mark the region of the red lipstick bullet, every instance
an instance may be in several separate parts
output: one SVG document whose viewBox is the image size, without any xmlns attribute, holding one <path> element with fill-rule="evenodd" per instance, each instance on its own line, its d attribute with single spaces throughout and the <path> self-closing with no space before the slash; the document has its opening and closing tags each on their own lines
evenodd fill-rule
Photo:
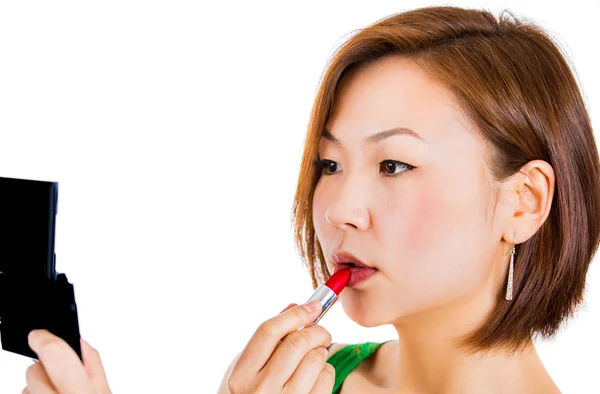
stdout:
<svg viewBox="0 0 600 394">
<path fill-rule="evenodd" d="M 350 269 L 341 269 L 333 274 L 326 282 L 318 287 L 306 303 L 316 300 L 320 301 L 322 308 L 320 314 L 313 322 L 313 325 L 317 323 L 338 299 L 338 296 L 347 284 L 350 278 Z"/>
</svg>

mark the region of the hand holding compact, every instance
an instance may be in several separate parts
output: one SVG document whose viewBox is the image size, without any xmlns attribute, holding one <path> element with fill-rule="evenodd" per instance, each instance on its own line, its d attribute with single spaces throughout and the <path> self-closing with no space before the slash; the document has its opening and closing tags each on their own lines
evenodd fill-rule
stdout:
<svg viewBox="0 0 600 394">
<path fill-rule="evenodd" d="M 45 330 L 34 330 L 28 336 L 29 346 L 37 354 L 39 361 L 29 367 L 26 374 L 27 378 L 27 385 L 22 394 L 111 394 L 99 353 L 81 338 L 81 345 L 83 364 L 69 345 L 62 339 Z"/>
</svg>

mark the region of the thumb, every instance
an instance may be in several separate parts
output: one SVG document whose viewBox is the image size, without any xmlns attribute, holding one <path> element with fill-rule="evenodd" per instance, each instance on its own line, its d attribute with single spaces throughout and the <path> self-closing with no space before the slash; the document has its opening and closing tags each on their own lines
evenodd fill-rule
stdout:
<svg viewBox="0 0 600 394">
<path fill-rule="evenodd" d="M 106 377 L 105 371 L 98 351 L 91 346 L 81 337 L 81 343 L 82 357 L 85 370 L 90 378 L 94 387 L 101 393 L 110 393 L 110 391 Z"/>
<path fill-rule="evenodd" d="M 283 309 L 279 314 L 281 314 L 291 308 L 298 305 L 299 304 L 293 303 L 291 303 Z"/>
</svg>

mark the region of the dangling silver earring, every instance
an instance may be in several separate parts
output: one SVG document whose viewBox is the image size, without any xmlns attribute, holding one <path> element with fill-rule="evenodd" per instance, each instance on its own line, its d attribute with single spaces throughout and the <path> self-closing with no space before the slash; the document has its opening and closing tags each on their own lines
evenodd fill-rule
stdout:
<svg viewBox="0 0 600 394">
<path fill-rule="evenodd" d="M 510 252 L 511 254 L 511 258 L 509 268 L 508 280 L 506 296 L 506 300 L 512 300 L 513 294 L 513 280 L 514 260 L 515 250 L 515 246 L 513 243 L 513 246 Z"/>
</svg>

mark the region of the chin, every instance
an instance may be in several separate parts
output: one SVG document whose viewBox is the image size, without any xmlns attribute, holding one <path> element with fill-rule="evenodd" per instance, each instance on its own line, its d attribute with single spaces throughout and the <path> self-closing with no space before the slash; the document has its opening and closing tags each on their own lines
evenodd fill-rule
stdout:
<svg viewBox="0 0 600 394">
<path fill-rule="evenodd" d="M 363 327 L 368 328 L 377 327 L 391 323 L 383 319 L 375 317 L 377 316 L 361 315 L 354 315 L 348 314 L 348 317 L 357 324 Z"/>
<path fill-rule="evenodd" d="M 349 318 L 356 323 L 361 326 L 369 328 L 372 327 L 376 327 L 390 323 L 382 313 L 382 311 L 372 307 L 368 304 L 363 302 L 354 302 L 352 298 L 348 297 L 342 297 L 341 301 L 344 311 Z"/>
</svg>

